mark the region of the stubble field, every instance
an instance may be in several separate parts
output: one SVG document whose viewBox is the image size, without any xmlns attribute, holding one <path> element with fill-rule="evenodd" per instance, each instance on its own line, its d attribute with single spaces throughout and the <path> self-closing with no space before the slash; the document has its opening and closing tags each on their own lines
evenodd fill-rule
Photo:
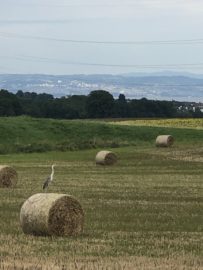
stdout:
<svg viewBox="0 0 203 270">
<path fill-rule="evenodd" d="M 75 151 L 0 155 L 0 163 L 14 166 L 20 176 L 16 189 L 0 189 L 0 269 L 82 269 L 108 270 L 113 269 L 123 270 L 131 269 L 203 269 L 202 260 L 203 241 L 202 232 L 203 214 L 202 216 L 203 196 L 202 182 L 203 178 L 203 146 L 200 141 L 196 146 L 191 139 L 188 143 L 180 144 L 176 142 L 172 148 L 155 148 L 154 144 L 131 146 L 111 149 L 118 155 L 119 159 L 116 165 L 108 167 L 96 166 L 94 162 L 94 158 L 99 149 Z M 54 182 L 50 185 L 49 192 L 66 193 L 73 195 L 79 200 L 85 210 L 85 225 L 84 232 L 81 236 L 68 238 L 58 237 L 40 237 L 24 235 L 19 225 L 19 212 L 24 201 L 31 195 L 42 191 L 42 184 L 44 180 L 50 173 L 52 163 L 56 164 Z"/>
</svg>

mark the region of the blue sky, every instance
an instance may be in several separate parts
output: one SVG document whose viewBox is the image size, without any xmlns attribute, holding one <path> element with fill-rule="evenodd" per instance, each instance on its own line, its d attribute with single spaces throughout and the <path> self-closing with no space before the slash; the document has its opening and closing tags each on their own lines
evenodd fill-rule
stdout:
<svg viewBox="0 0 203 270">
<path fill-rule="evenodd" d="M 0 0 L 0 73 L 38 73 L 51 74 L 112 73 L 112 74 L 143 71 L 147 72 L 165 70 L 184 70 L 203 74 L 203 33 L 202 29 L 203 23 L 203 0 L 128 0 L 124 1 L 120 0 L 63 0 Z M 69 42 L 74 41 L 103 41 L 108 43 L 99 43 Z M 156 41 L 176 41 L 168 44 Z M 122 42 L 135 42 L 132 44 L 122 44 Z M 193 40 L 188 43 L 182 40 Z M 118 42 L 112 44 L 108 42 Z"/>
</svg>

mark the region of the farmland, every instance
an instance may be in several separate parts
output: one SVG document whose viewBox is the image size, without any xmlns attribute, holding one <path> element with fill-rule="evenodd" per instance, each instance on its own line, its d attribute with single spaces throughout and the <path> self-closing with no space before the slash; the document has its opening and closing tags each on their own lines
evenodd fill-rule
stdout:
<svg viewBox="0 0 203 270">
<path fill-rule="evenodd" d="M 202 269 L 202 238 L 203 224 L 202 211 L 203 201 L 202 197 L 203 161 L 203 133 L 201 121 L 195 124 L 195 119 L 191 125 L 178 128 L 177 124 L 166 127 L 160 126 L 156 127 L 148 121 L 148 126 L 138 125 L 117 125 L 103 122 L 44 120 L 20 117 L 16 118 L 0 118 L 0 126 L 2 130 L 0 137 L 0 145 L 1 149 L 0 164 L 7 164 L 15 167 L 19 175 L 19 179 L 16 189 L 0 189 L 0 269 L 89 269 L 102 270 L 116 269 L 120 270 L 129 269 Z M 37 237 L 24 235 L 19 224 L 19 212 L 23 202 L 31 195 L 42 191 L 42 183 L 50 172 L 52 162 L 56 164 L 54 182 L 50 185 L 49 192 L 66 193 L 73 195 L 79 200 L 85 210 L 85 225 L 84 232 L 81 236 L 67 238 L 59 237 Z M 104 147 L 110 149 L 118 155 L 118 161 L 116 165 L 110 167 L 96 166 L 94 160 L 96 153 Z M 154 139 L 159 133 L 172 134 L 176 139 L 173 148 L 155 148 Z M 55 147 L 57 143 L 65 148 L 59 150 Z"/>
<path fill-rule="evenodd" d="M 183 119 L 179 118 L 174 119 L 176 118 L 172 119 L 146 119 L 138 120 L 140 119 L 132 120 L 127 120 L 113 121 L 109 123 L 111 123 L 119 125 L 140 126 L 145 126 L 164 127 L 171 127 L 176 128 L 174 127 L 181 128 L 188 128 L 199 129 L 203 129 L 203 118 L 191 119 L 193 118 Z"/>
</svg>

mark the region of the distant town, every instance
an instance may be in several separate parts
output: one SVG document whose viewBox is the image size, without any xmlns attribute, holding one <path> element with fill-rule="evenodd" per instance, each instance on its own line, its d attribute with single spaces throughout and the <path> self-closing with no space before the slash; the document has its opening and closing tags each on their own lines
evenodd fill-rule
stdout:
<svg viewBox="0 0 203 270">
<path fill-rule="evenodd" d="M 167 117 L 182 116 L 180 117 L 202 116 L 203 110 L 203 75 L 175 73 L 163 72 L 165 73 L 139 74 L 104 75 L 55 75 L 31 74 L 0 74 L 0 89 L 9 90 L 7 91 L 15 94 L 20 92 L 25 93 L 23 98 L 28 97 L 32 99 L 37 95 L 39 100 L 43 93 L 45 93 L 44 97 L 53 99 L 55 98 L 59 101 L 62 97 L 66 99 L 69 105 L 73 100 L 72 96 L 88 96 L 92 91 L 99 90 L 103 90 L 111 94 L 113 99 L 118 100 L 120 96 L 124 96 L 128 106 L 133 103 L 132 100 L 136 100 L 136 103 L 142 104 L 144 100 L 150 101 L 157 105 L 162 103 L 173 104 L 173 108 L 176 112 L 170 112 L 157 111 L 156 108 L 142 108 L 139 110 L 132 109 L 132 104 L 128 111 L 122 112 L 110 113 L 109 116 L 128 117 Z M 84 112 L 86 98 L 84 97 L 80 101 L 82 107 L 80 112 L 75 108 L 76 113 L 70 113 L 70 108 L 65 108 L 68 110 L 62 118 L 81 118 L 88 117 L 88 113 Z M 35 112 L 34 115 L 40 114 L 39 112 Z M 34 92 L 34 96 L 28 94 Z M 27 115 L 32 112 L 26 111 Z"/>
<path fill-rule="evenodd" d="M 115 75 L 101 74 L 83 75 L 54 75 L 32 74 L 0 74 L 0 89 L 6 89 L 14 93 L 20 90 L 27 92 L 45 93 L 53 95 L 55 97 L 78 95 L 88 95 L 91 91 L 98 90 L 105 90 L 112 94 L 114 98 L 118 98 L 119 94 L 124 94 L 127 99 L 137 99 L 146 98 L 152 100 L 166 100 L 170 101 L 174 100 L 184 102 L 194 103 L 194 107 L 199 107 L 202 109 L 201 103 L 203 102 L 203 75 L 192 74 L 188 73 L 163 72 L 161 73 L 134 73 Z"/>
</svg>

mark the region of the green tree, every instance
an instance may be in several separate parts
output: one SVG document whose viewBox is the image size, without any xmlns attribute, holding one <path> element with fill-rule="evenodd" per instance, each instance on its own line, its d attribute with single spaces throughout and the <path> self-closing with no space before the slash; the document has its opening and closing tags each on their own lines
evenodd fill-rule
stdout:
<svg viewBox="0 0 203 270">
<path fill-rule="evenodd" d="M 6 90 L 2 89 L 1 91 L 0 89 L 0 116 L 14 116 L 19 115 L 22 113 L 22 109 L 21 105 L 19 101 L 15 95 L 11 93 Z"/>
<path fill-rule="evenodd" d="M 117 101 L 116 99 L 115 101 L 114 112 L 114 116 L 117 117 L 129 117 L 129 111 L 128 104 L 127 102 L 124 94 L 120 94 Z"/>
<path fill-rule="evenodd" d="M 88 95 L 86 104 L 87 112 L 88 117 L 93 118 L 101 118 L 110 117 L 113 115 L 114 103 L 114 99 L 112 95 L 108 92 L 104 90 L 95 90 L 97 91 L 93 91 Z"/>
</svg>

